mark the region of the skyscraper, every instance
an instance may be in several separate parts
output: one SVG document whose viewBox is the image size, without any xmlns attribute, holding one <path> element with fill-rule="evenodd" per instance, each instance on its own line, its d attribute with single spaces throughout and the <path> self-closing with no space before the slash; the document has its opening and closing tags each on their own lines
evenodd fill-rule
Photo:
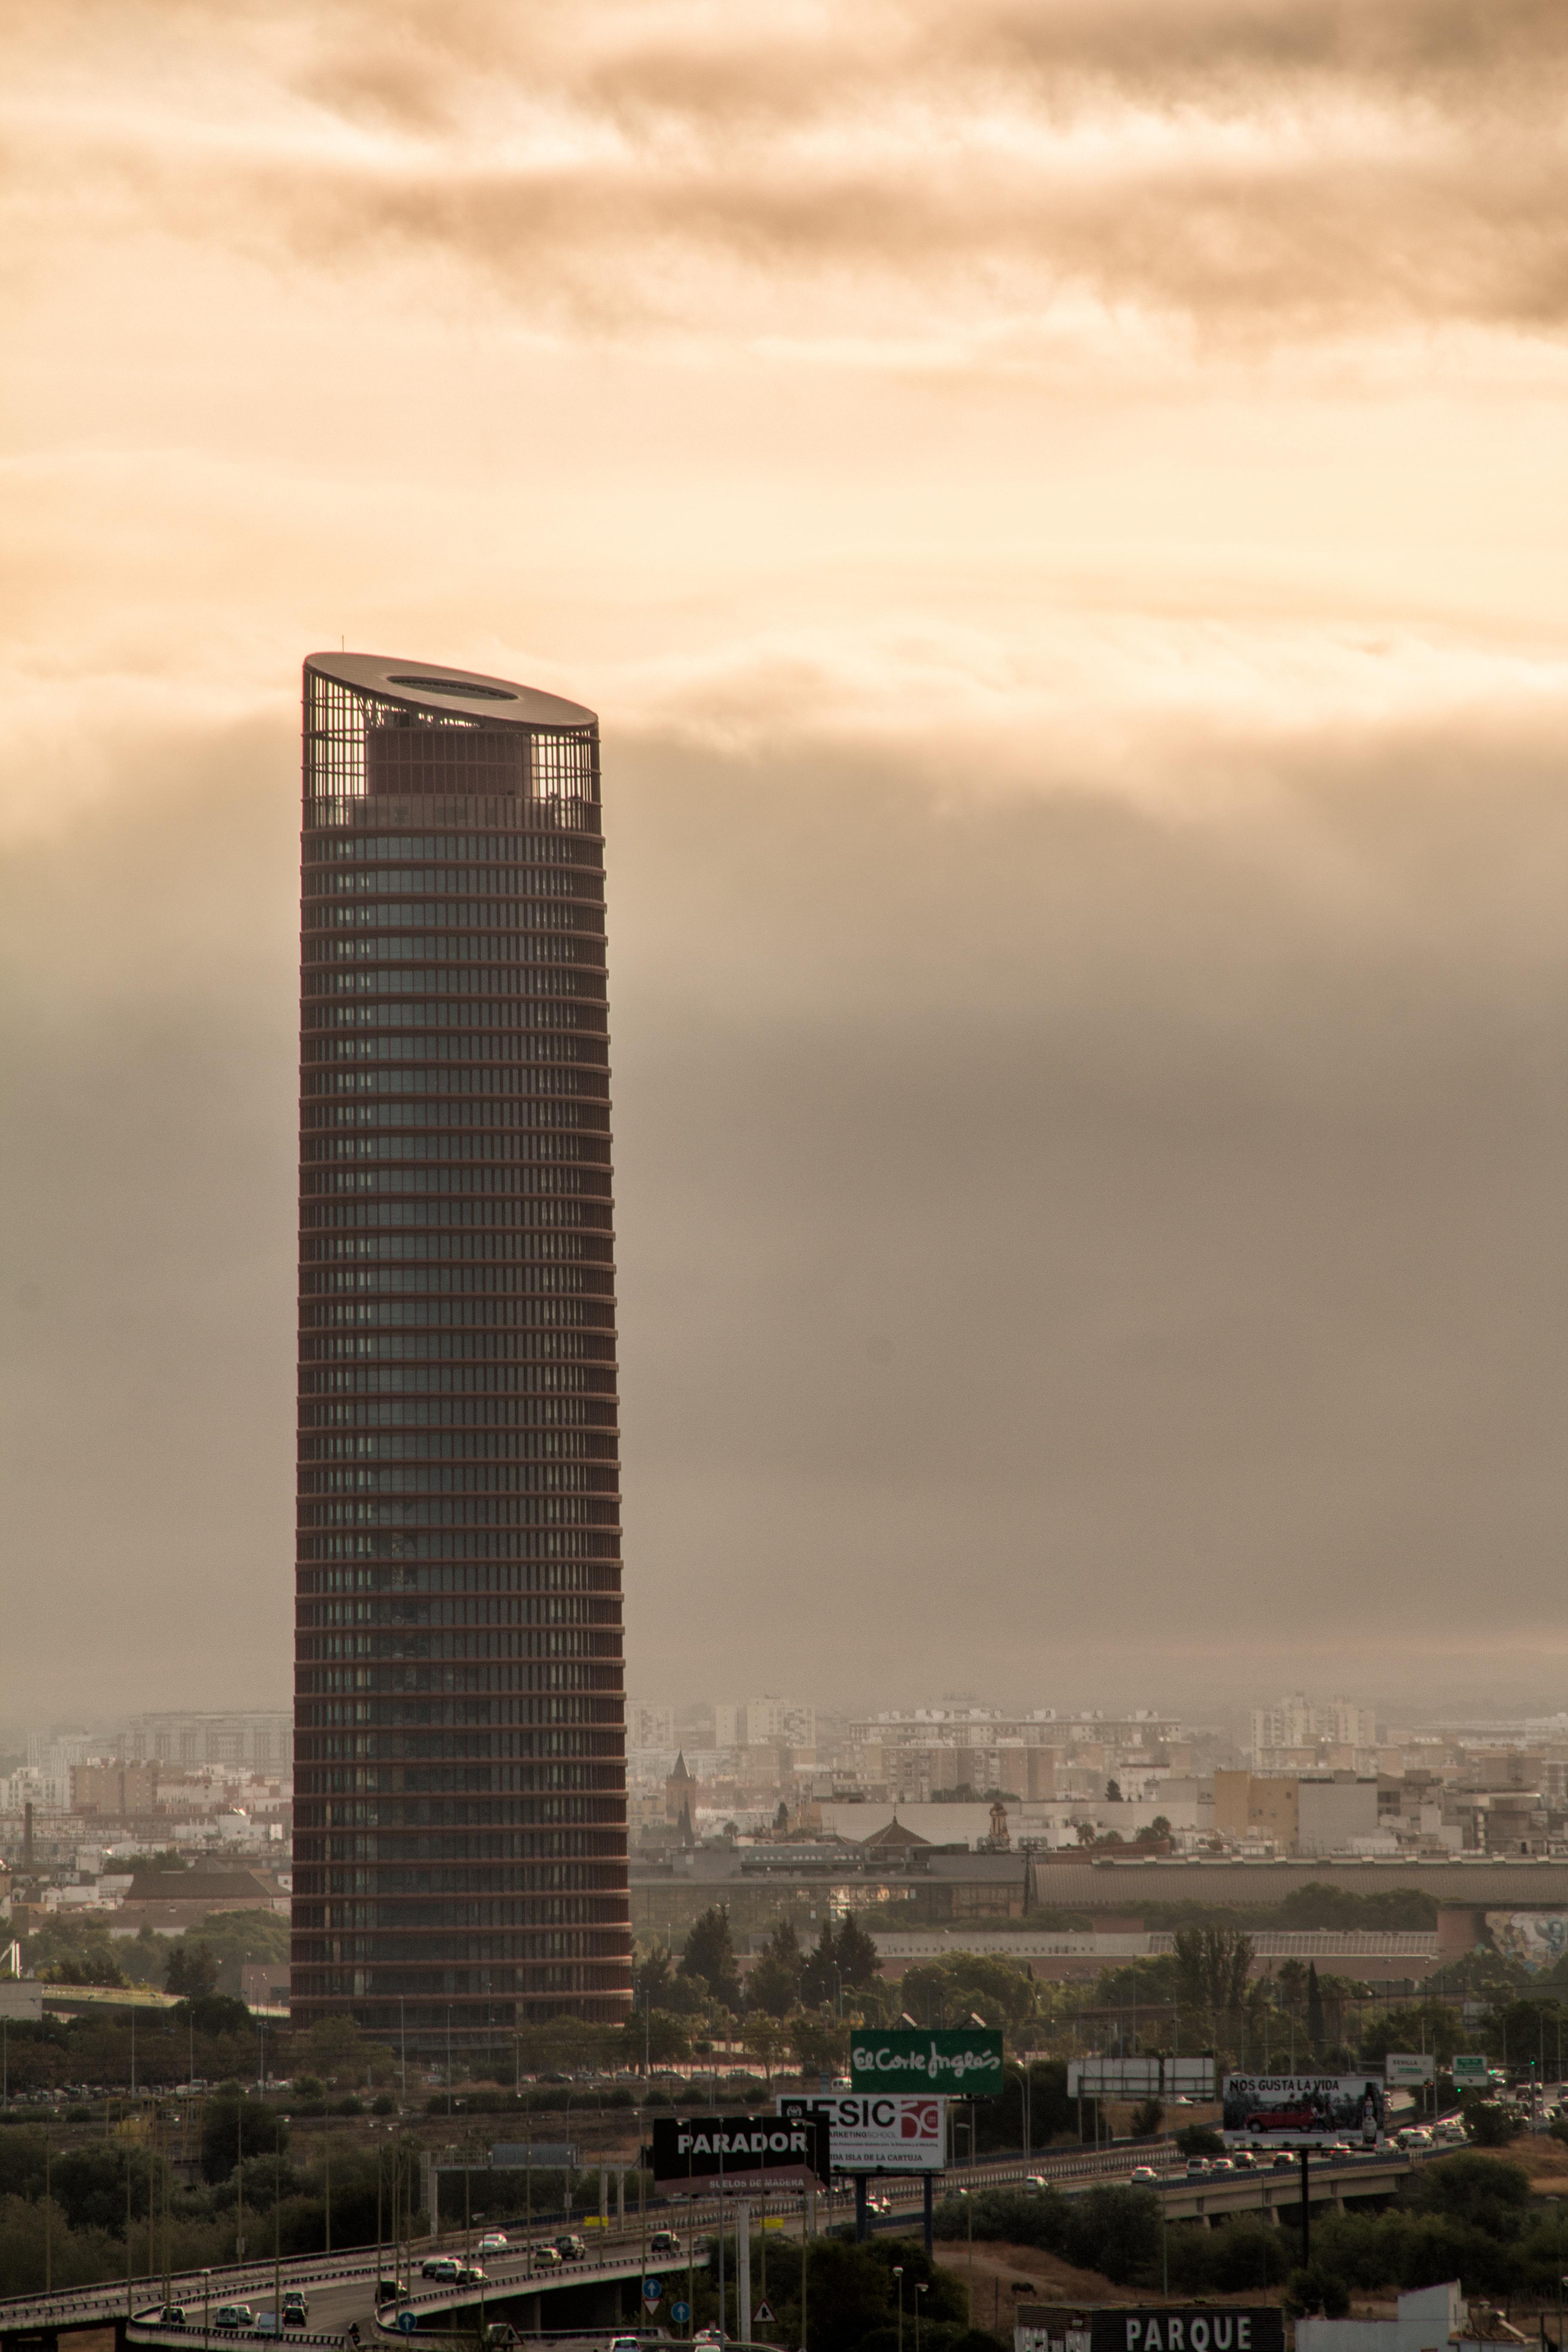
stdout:
<svg viewBox="0 0 1568 2352">
<path fill-rule="evenodd" d="M 602 2021 L 625 2015 L 631 1990 L 625 1798 L 617 1424 L 603 873 L 597 724 L 590 710 L 506 681 L 413 661 L 314 654 L 304 667 L 296 1750 L 292 2000 L 297 2022 L 336 2012 L 426 2049 L 564 2012 Z"/>
</svg>

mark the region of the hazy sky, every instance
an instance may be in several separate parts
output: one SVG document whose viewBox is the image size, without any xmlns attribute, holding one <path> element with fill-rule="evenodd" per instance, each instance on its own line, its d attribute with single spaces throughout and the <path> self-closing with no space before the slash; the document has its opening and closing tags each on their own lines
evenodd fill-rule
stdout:
<svg viewBox="0 0 1568 2352">
<path fill-rule="evenodd" d="M 1568 452 L 1568 14 L 1556 0 L 57 0 L 12 20 L 0 106 L 5 720 L 0 754 L 6 1570 L 0 1717 L 281 1699 L 289 1681 L 298 662 L 321 645 L 493 668 L 592 703 L 605 723 L 623 1306 L 629 1682 L 649 1696 L 766 1690 L 886 1702 L 958 1690 L 1043 1705 L 1169 1698 L 1210 1712 L 1297 1682 L 1391 1697 L 1568 1699 L 1564 1612 Z"/>
</svg>

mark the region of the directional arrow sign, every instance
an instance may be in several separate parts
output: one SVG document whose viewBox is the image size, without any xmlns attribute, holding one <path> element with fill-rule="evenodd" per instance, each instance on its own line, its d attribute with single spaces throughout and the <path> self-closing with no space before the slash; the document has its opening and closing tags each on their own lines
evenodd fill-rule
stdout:
<svg viewBox="0 0 1568 2352">
<path fill-rule="evenodd" d="M 663 2290 L 661 2278 L 646 2276 L 642 2283 L 642 2295 L 645 2303 L 651 2311 L 662 2298 Z"/>
<path fill-rule="evenodd" d="M 670 2315 L 673 2322 L 678 2326 L 683 2326 L 690 2319 L 690 2305 L 683 2300 L 678 2300 L 672 2304 Z"/>
<path fill-rule="evenodd" d="M 396 2323 L 399 2333 L 411 2334 L 416 2331 L 418 2323 L 416 2314 L 411 2310 L 405 2309 L 399 2312 Z"/>
</svg>

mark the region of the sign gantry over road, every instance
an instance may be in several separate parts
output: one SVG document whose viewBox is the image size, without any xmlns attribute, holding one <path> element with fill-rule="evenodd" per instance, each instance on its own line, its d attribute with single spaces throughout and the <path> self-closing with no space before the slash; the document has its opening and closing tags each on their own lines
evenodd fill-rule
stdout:
<svg viewBox="0 0 1568 2352">
<path fill-rule="evenodd" d="M 1005 2083 L 1002 2032 L 984 2027 L 925 2030 L 856 2028 L 851 2034 L 850 2086 L 852 2091 L 902 2090 L 952 2093 L 966 2096 L 1001 2095 Z"/>
</svg>

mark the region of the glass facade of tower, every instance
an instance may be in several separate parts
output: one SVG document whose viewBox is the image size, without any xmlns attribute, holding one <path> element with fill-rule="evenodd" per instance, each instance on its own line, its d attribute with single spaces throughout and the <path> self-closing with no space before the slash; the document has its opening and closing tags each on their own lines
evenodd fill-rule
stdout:
<svg viewBox="0 0 1568 2352">
<path fill-rule="evenodd" d="M 563 2012 L 604 2021 L 625 2016 L 631 1995 L 624 1754 L 617 1422 L 603 866 L 596 723 L 590 712 L 499 679 L 350 655 L 310 656 L 304 688 L 297 1640 L 292 2003 L 297 2024 L 337 2012 L 413 2048 L 471 2042 Z"/>
</svg>

